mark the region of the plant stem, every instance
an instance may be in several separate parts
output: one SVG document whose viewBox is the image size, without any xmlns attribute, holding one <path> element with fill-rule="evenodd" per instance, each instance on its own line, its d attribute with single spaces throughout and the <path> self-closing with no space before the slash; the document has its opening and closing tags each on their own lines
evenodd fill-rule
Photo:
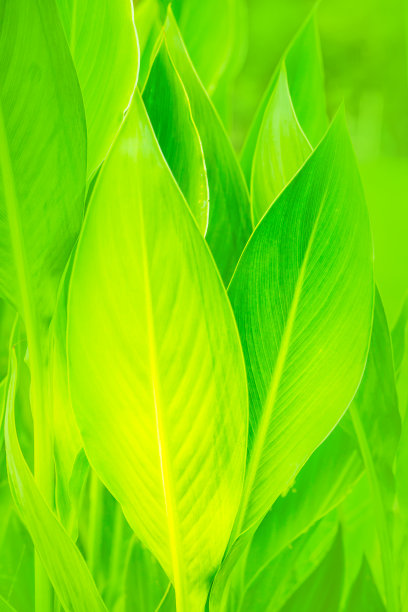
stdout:
<svg viewBox="0 0 408 612">
<path fill-rule="evenodd" d="M 118 581 L 121 557 L 122 555 L 123 542 L 124 526 L 124 519 L 121 507 L 119 503 L 117 503 L 115 508 L 114 525 L 112 537 L 112 544 L 109 568 L 109 579 L 107 601 L 113 607 L 113 600 L 115 595 L 115 591 L 118 587 Z"/>
<path fill-rule="evenodd" d="M 375 516 L 377 532 L 380 544 L 383 572 L 388 612 L 398 612 L 399 608 L 399 599 L 394 578 L 391 540 L 387 522 L 387 518 L 375 467 L 364 428 L 357 409 L 355 406 L 350 406 L 349 410 L 358 440 L 369 481 L 375 508 Z"/>
<path fill-rule="evenodd" d="M 49 420 L 48 386 L 44 374 L 46 370 L 42 365 L 41 353 L 38 343 L 28 337 L 31 380 L 30 397 L 34 427 L 34 473 L 36 482 L 40 491 L 51 510 L 54 504 L 54 486 L 53 455 L 51 431 Z M 35 612 L 47 612 L 52 610 L 52 588 L 47 574 L 37 553 L 35 553 Z"/>
<path fill-rule="evenodd" d="M 103 513 L 103 486 L 95 472 L 91 469 L 90 490 L 90 506 L 89 529 L 89 534 L 87 554 L 87 562 L 91 573 L 95 576 L 96 562 L 99 556 Z"/>
</svg>

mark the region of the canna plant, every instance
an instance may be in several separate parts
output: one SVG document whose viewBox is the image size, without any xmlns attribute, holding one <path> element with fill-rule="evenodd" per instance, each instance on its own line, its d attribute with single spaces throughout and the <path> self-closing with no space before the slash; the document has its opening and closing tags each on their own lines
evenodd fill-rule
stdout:
<svg viewBox="0 0 408 612">
<path fill-rule="evenodd" d="M 241 61 L 240 36 L 244 15 L 241 1 L 212 2 L 143 0 L 132 5 L 130 1 L 4 0 L 0 6 L 0 365 L 1 369 L 0 514 L 0 611 L 72 611 L 215 612 L 408 610 L 406 457 L 406 418 L 401 399 L 407 309 L 405 304 L 391 336 L 373 272 L 373 249 L 368 212 L 343 108 L 328 120 L 323 69 L 314 11 L 281 57 L 256 114 L 239 160 L 223 123 L 225 93 Z"/>
</svg>

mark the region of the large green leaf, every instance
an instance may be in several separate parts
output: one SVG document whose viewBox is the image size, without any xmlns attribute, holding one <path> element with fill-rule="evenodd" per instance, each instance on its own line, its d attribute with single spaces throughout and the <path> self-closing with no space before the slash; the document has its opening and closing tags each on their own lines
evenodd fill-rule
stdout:
<svg viewBox="0 0 408 612">
<path fill-rule="evenodd" d="M 284 54 L 280 64 L 274 72 L 257 111 L 249 132 L 242 152 L 241 163 L 246 179 L 249 185 L 251 174 L 252 162 L 261 125 L 268 105 L 279 78 L 281 66 L 285 66 L 287 73 L 290 94 L 293 102 L 294 109 L 301 127 L 312 146 L 316 146 L 323 135 L 327 126 L 327 120 L 323 70 L 319 39 L 316 20 L 313 12 L 294 39 Z"/>
<path fill-rule="evenodd" d="M 209 207 L 209 192 L 203 151 L 200 137 L 193 119 L 188 98 L 182 82 L 170 58 L 165 39 L 163 39 L 155 57 L 143 93 L 143 99 L 162 151 L 178 184 L 186 199 L 201 231 L 205 235 L 208 223 Z"/>
<path fill-rule="evenodd" d="M 57 4 L 78 76 L 82 92 L 86 117 L 88 141 L 88 176 L 91 176 L 104 159 L 123 118 L 123 114 L 129 103 L 137 78 L 139 57 L 137 40 L 133 20 L 132 0 L 124 0 L 57 0 Z"/>
<path fill-rule="evenodd" d="M 175 585 L 179 610 L 202 610 L 211 581 L 226 547 L 241 492 L 245 459 L 247 411 L 245 372 L 238 334 L 227 297 L 207 247 L 163 158 L 137 91 L 123 126 L 98 179 L 79 244 L 73 272 L 68 313 L 68 357 L 71 393 L 86 452 L 98 475 L 121 504 L 126 518 L 141 541 L 153 552 Z"/>
<path fill-rule="evenodd" d="M 86 163 L 86 135 L 81 95 L 65 38 L 53 0 L 27 3 L 23 0 L 5 0 L 0 7 L 0 62 L 2 66 L 0 95 L 0 293 L 16 306 L 24 320 L 33 356 L 39 328 L 48 324 L 54 308 L 59 280 L 82 221 Z"/>
<path fill-rule="evenodd" d="M 360 180 L 343 115 L 339 114 L 322 142 L 265 216 L 253 234 L 241 258 L 229 288 L 246 360 L 250 400 L 249 446 L 244 491 L 234 531 L 235 537 L 261 520 L 275 500 L 285 489 L 317 446 L 321 443 L 343 414 L 351 401 L 362 376 L 369 346 L 373 305 L 373 258 L 368 219 Z"/>
<path fill-rule="evenodd" d="M 206 238 L 225 283 L 229 281 L 239 257 L 251 232 L 250 208 L 249 199 L 244 179 L 227 135 L 209 98 L 196 73 L 188 55 L 173 15 L 169 9 L 165 25 L 166 40 L 171 58 L 182 80 L 188 96 L 194 121 L 198 129 L 202 143 L 207 171 L 210 199 L 209 223 Z"/>
<path fill-rule="evenodd" d="M 15 425 L 14 406 L 17 382 L 17 359 L 14 351 L 11 356 L 11 368 L 7 404 L 7 410 L 5 428 L 5 439 L 10 487 L 17 507 L 34 543 L 35 549 L 43 564 L 62 604 L 66 610 L 89 612 L 89 610 L 106 612 L 106 608 L 96 588 L 91 575 L 82 556 L 43 498 L 28 467 L 20 448 Z"/>
<path fill-rule="evenodd" d="M 251 206 L 254 223 L 257 224 L 260 219 L 281 191 L 299 169 L 312 151 L 312 148 L 299 124 L 293 105 L 289 90 L 286 69 L 283 64 L 276 84 L 265 112 L 259 133 L 253 160 L 251 179 Z"/>
</svg>

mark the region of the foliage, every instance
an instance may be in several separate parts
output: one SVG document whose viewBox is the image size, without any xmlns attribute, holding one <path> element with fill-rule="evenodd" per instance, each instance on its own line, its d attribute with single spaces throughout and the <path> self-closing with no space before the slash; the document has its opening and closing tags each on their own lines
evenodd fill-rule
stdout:
<svg viewBox="0 0 408 612">
<path fill-rule="evenodd" d="M 271 16 L 263 2 L 167 0 L 83 0 L 3 0 L 0 9 L 0 508 L 0 610 L 26 612 L 79 611 L 147 612 L 408 611 L 408 536 L 407 301 L 395 303 L 408 287 L 388 290 L 375 269 L 370 220 L 359 169 L 365 161 L 349 105 L 334 108 L 331 70 L 326 83 L 319 31 L 320 8 L 296 11 L 300 28 L 280 51 L 263 94 L 239 155 L 230 94 L 237 90 L 253 53 L 250 31 L 261 5 L 265 21 Z M 351 140 L 355 140 L 362 164 L 358 163 Z M 387 314 L 397 323 L 390 334 Z"/>
</svg>

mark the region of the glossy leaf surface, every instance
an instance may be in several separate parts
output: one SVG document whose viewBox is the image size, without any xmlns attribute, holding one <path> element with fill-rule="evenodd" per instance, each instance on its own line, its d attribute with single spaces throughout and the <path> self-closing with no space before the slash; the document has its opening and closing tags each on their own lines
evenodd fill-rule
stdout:
<svg viewBox="0 0 408 612">
<path fill-rule="evenodd" d="M 209 194 L 206 170 L 203 151 L 200 137 L 193 119 L 188 97 L 182 82 L 172 62 L 164 38 L 155 57 L 143 93 L 143 99 L 161 149 L 165 158 L 187 201 L 201 231 L 204 236 L 207 230 L 209 211 Z"/>
<path fill-rule="evenodd" d="M 120 504 L 136 535 L 153 553 L 174 583 L 180 610 L 203 608 L 211 580 L 225 549 L 239 501 L 245 460 L 247 405 L 244 365 L 234 318 L 223 287 L 205 243 L 162 156 L 139 95 L 135 94 L 129 113 L 97 183 L 74 264 L 68 313 L 68 352 L 71 392 L 75 411 L 90 462 Z"/>
<path fill-rule="evenodd" d="M 234 532 L 236 536 L 261 520 L 277 497 L 286 488 L 313 451 L 325 438 L 347 408 L 361 379 L 368 351 L 373 302 L 372 247 L 367 215 L 360 181 L 343 117 L 340 113 L 319 146 L 265 216 L 255 231 L 242 256 L 229 288 L 246 359 L 250 400 L 249 446 L 246 479 L 239 515 Z"/>
<path fill-rule="evenodd" d="M 123 118 L 123 114 L 129 103 L 137 78 L 139 58 L 138 45 L 133 20 L 133 9 L 131 0 L 97 0 L 57 0 L 57 4 L 81 87 L 86 116 L 88 141 L 88 178 L 92 175 L 105 157 Z"/>
<path fill-rule="evenodd" d="M 182 80 L 188 96 L 194 121 L 198 129 L 202 143 L 207 171 L 210 199 L 209 223 L 206 238 L 225 284 L 229 281 L 240 255 L 251 232 L 250 208 L 248 192 L 238 163 L 227 135 L 209 98 L 194 69 L 171 11 L 169 10 L 165 25 L 166 40 L 171 58 Z"/>
<path fill-rule="evenodd" d="M 38 328 L 48 324 L 54 308 L 59 280 L 82 222 L 86 163 L 86 140 L 84 116 L 80 91 L 56 7 L 51 0 L 27 3 L 23 0 L 6 0 L 0 6 L 0 63 L 2 67 L 0 92 L 0 293 L 16 306 L 25 322 L 28 336 L 38 336 Z"/>
<path fill-rule="evenodd" d="M 324 78 L 319 39 L 315 17 L 312 13 L 285 52 L 281 62 L 273 74 L 253 121 L 242 152 L 241 163 L 248 185 L 250 181 L 252 162 L 260 129 L 270 99 L 278 81 L 282 65 L 286 68 L 290 93 L 299 123 L 311 145 L 315 147 L 323 136 L 328 124 L 326 109 L 326 101 L 324 87 Z"/>
<path fill-rule="evenodd" d="M 295 112 L 289 90 L 286 69 L 283 65 L 263 118 L 254 155 L 251 179 L 251 205 L 254 224 L 258 222 L 278 195 L 303 164 L 312 151 L 312 148 L 300 126 Z"/>
</svg>

